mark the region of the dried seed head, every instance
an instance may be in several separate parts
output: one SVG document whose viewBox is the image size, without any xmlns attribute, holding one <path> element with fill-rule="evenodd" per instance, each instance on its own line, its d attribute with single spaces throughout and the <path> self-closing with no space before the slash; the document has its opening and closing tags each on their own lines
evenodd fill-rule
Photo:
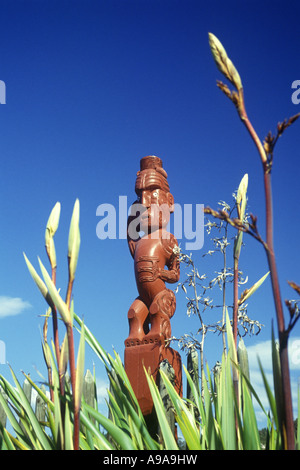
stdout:
<svg viewBox="0 0 300 470">
<path fill-rule="evenodd" d="M 300 286 L 296 284 L 296 283 L 292 281 L 288 281 L 288 283 L 300 296 Z"/>
</svg>

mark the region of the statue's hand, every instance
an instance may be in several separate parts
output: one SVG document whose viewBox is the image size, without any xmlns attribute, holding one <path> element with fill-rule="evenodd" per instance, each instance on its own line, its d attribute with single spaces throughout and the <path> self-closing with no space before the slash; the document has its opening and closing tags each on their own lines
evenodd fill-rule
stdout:
<svg viewBox="0 0 300 470">
<path fill-rule="evenodd" d="M 159 268 L 158 273 L 158 277 L 165 282 L 172 283 L 178 282 L 179 278 L 177 270 L 173 269 L 169 270 L 164 270 L 166 269 Z"/>
</svg>

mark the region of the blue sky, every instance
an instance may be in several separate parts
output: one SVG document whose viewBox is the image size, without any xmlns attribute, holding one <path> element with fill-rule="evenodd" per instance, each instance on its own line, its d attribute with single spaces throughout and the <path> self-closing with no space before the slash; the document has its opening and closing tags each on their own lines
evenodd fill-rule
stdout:
<svg viewBox="0 0 300 470">
<path fill-rule="evenodd" d="M 49 214 L 57 200 L 62 206 L 60 226 L 55 237 L 58 260 L 58 286 L 65 292 L 67 279 L 67 244 L 69 224 L 75 199 L 79 197 L 81 210 L 81 248 L 74 290 L 75 309 L 109 352 L 114 347 L 122 356 L 128 331 L 127 311 L 136 294 L 133 265 L 125 240 L 99 240 L 96 235 L 97 207 L 104 203 L 118 206 L 119 196 L 127 196 L 129 205 L 134 199 L 134 184 L 140 158 L 152 154 L 162 158 L 172 192 L 178 204 L 205 204 L 215 208 L 220 200 L 232 202 L 232 196 L 245 172 L 249 175 L 249 211 L 257 215 L 261 234 L 265 233 L 262 169 L 256 150 L 230 102 L 216 87 L 217 78 L 225 81 L 216 68 L 208 46 L 208 32 L 212 32 L 220 39 L 240 73 L 243 83 L 248 114 L 262 140 L 270 130 L 275 132 L 277 123 L 300 111 L 300 106 L 292 103 L 292 82 L 300 79 L 299 56 L 299 5 L 297 1 L 249 1 L 209 2 L 184 0 L 30 1 L 8 1 L 0 0 L 0 79 L 6 84 L 6 104 L 0 107 L 0 210 L 1 220 L 0 243 L 0 338 L 6 345 L 6 359 L 17 373 L 22 369 L 38 379 L 36 369 L 45 372 L 41 351 L 40 336 L 46 306 L 28 272 L 23 257 L 23 250 L 37 269 L 37 255 L 47 264 L 44 246 L 44 231 Z M 286 280 L 299 282 L 299 206 L 298 202 L 300 130 L 298 122 L 287 130 L 276 146 L 273 174 L 275 246 L 283 299 L 295 297 Z M 264 351 L 271 334 L 271 322 L 275 317 L 269 279 L 249 301 L 249 316 L 262 322 L 265 326 L 260 336 L 244 339 L 251 352 L 259 347 Z M 255 241 L 246 236 L 240 267 L 249 279 L 248 288 L 268 271 L 264 249 Z M 179 292 L 177 310 L 171 324 L 174 336 L 197 331 L 198 320 L 187 318 L 184 294 Z M 221 269 L 221 257 L 202 258 L 202 254 L 211 247 L 206 235 L 203 249 L 192 253 L 200 274 Z M 207 341 L 206 358 L 211 367 L 222 354 L 221 337 L 212 334 Z M 292 363 L 293 391 L 299 374 L 299 360 Z M 300 323 L 293 333 L 291 343 L 298 345 Z M 105 381 L 100 365 L 96 364 L 100 385 Z M 91 368 L 95 358 L 87 353 L 86 367 Z M 0 373 L 9 376 L 7 365 L 0 364 Z"/>
</svg>

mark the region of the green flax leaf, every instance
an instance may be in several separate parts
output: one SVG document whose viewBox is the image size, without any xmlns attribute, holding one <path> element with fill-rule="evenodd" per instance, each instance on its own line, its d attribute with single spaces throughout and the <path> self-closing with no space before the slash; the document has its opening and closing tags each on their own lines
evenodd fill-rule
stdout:
<svg viewBox="0 0 300 470">
<path fill-rule="evenodd" d="M 23 255 L 29 271 L 32 277 L 43 296 L 47 302 L 51 307 L 53 307 L 53 303 L 49 294 L 47 287 L 40 277 L 37 273 L 35 269 L 26 256 L 24 252 Z"/>
<path fill-rule="evenodd" d="M 165 445 L 166 450 L 178 450 L 178 447 L 165 415 L 165 409 L 157 387 L 152 376 L 150 377 L 145 369 L 144 369 L 151 394 L 157 415 L 162 435 Z M 163 375 L 162 371 L 159 372 Z"/>
<path fill-rule="evenodd" d="M 66 304 L 61 297 L 53 282 L 44 266 L 43 265 L 40 259 L 39 260 L 40 266 L 44 279 L 49 291 L 52 300 L 60 314 L 65 324 L 70 324 L 71 322 L 71 318 L 70 313 Z"/>
<path fill-rule="evenodd" d="M 260 287 L 265 280 L 269 274 L 269 272 L 267 272 L 262 278 L 253 285 L 250 289 L 246 289 L 242 294 L 238 302 L 239 306 L 243 304 L 250 296 L 254 294 L 256 290 Z"/>
<path fill-rule="evenodd" d="M 85 350 L 85 343 L 84 324 L 82 324 L 80 339 L 79 347 L 78 352 L 76 370 L 76 374 L 75 397 L 75 409 L 79 410 L 80 409 L 81 399 L 83 389 L 84 373 Z"/>
<path fill-rule="evenodd" d="M 26 396 L 23 390 L 12 369 L 11 371 L 17 390 L 19 394 L 22 405 L 27 415 L 31 425 L 38 439 L 38 441 L 41 445 L 43 450 L 51 450 L 51 446 L 47 437 L 41 425 L 37 419 L 34 412 L 31 407 L 31 405 L 28 401 Z"/>
<path fill-rule="evenodd" d="M 66 402 L 65 413 L 65 424 L 64 428 L 65 442 L 65 449 L 63 450 L 74 450 L 73 441 L 73 429 L 72 431 L 73 426 L 72 425 L 69 411 L 68 402 Z"/>
</svg>

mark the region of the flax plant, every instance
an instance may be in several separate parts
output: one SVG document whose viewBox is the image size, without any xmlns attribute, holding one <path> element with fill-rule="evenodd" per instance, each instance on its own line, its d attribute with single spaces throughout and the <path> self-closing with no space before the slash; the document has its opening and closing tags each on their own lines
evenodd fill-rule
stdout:
<svg viewBox="0 0 300 470">
<path fill-rule="evenodd" d="M 56 286 L 56 270 L 57 266 L 55 249 L 53 237 L 58 227 L 60 211 L 60 203 L 56 204 L 51 213 L 46 227 L 45 240 L 46 251 L 51 265 L 51 277 L 39 258 L 39 263 L 43 281 L 25 255 L 24 255 L 27 266 L 35 282 L 49 305 L 53 319 L 53 327 L 55 348 L 58 371 L 60 393 L 63 397 L 65 389 L 65 375 L 67 364 L 69 361 L 71 379 L 72 395 L 72 402 L 74 417 L 73 443 L 75 451 L 79 449 L 80 411 L 83 379 L 84 359 L 84 336 L 83 334 L 80 341 L 76 368 L 73 328 L 73 313 L 71 303 L 71 299 L 79 252 L 80 242 L 79 217 L 79 200 L 75 201 L 70 226 L 68 248 L 68 257 L 69 277 L 65 302 L 62 298 Z M 44 329 L 44 340 L 43 349 L 48 371 L 49 382 L 51 391 L 51 398 L 54 398 L 53 378 L 51 374 L 53 370 L 53 364 L 51 366 L 49 346 L 46 338 L 47 326 L 45 322 Z M 59 313 L 66 329 L 66 335 L 61 347 L 59 346 L 57 316 L 57 312 Z M 69 409 L 62 406 L 61 409 L 62 415 L 69 413 Z M 49 311 L 46 316 L 46 322 L 49 315 Z"/>
<path fill-rule="evenodd" d="M 223 354 L 221 367 L 216 381 L 207 366 L 205 371 L 204 394 L 201 393 L 185 368 L 185 373 L 192 392 L 192 399 L 181 398 L 164 372 L 159 373 L 173 405 L 176 422 L 185 442 L 186 450 L 277 450 L 284 448 L 279 427 L 279 407 L 260 363 L 262 379 L 268 398 L 270 410 L 266 410 L 247 376 L 238 365 L 230 319 L 226 315 L 226 336 L 228 344 L 228 354 Z M 160 426 L 160 439 L 155 440 L 149 432 L 119 355 L 113 357 L 104 350 L 94 335 L 78 316 L 74 312 L 74 320 L 84 339 L 107 370 L 110 382 L 110 419 L 98 411 L 96 406 L 88 405 L 83 399 L 81 403 L 79 444 L 80 450 L 129 450 L 133 451 L 142 450 L 155 452 L 161 450 L 178 451 L 179 447 L 167 420 L 165 410 L 157 385 L 145 370 Z M 71 391 L 67 385 L 65 393 L 65 417 L 62 417 L 59 402 L 58 371 L 54 360 L 55 347 L 51 356 L 53 364 L 55 395 L 53 402 L 43 389 L 26 376 L 28 380 L 46 406 L 47 410 L 46 422 L 39 422 L 33 411 L 21 386 L 11 369 L 14 385 L 10 384 L 4 377 L 0 376 L 0 385 L 6 394 L 6 399 L 0 393 L 0 402 L 6 412 L 16 436 L 0 424 L 0 443 L 3 450 L 43 450 L 74 449 L 72 437 L 73 428 Z M 261 440 L 254 405 L 255 401 L 264 414 L 267 424 L 267 440 L 264 448 Z M 278 374 L 280 366 L 274 336 L 272 336 L 272 358 L 274 377 Z M 233 375 L 234 368 L 239 375 L 239 401 L 235 397 Z M 297 440 L 297 449 L 300 445 L 299 430 Z M 62 447 L 62 433 L 64 446 Z"/>
<path fill-rule="evenodd" d="M 56 284 L 56 275 L 57 265 L 55 245 L 54 240 L 54 236 L 58 228 L 59 224 L 60 215 L 61 209 L 61 204 L 57 202 L 51 212 L 46 226 L 45 235 L 45 246 L 51 268 L 51 277 L 55 286 Z M 60 363 L 60 350 L 59 339 L 58 324 L 57 313 L 55 305 L 53 305 L 52 312 L 49 309 L 49 314 L 52 313 L 53 335 L 57 359 L 59 365 Z M 44 327 L 44 342 L 47 342 L 47 328 L 48 316 L 46 316 Z M 49 374 L 49 383 L 51 383 L 51 374 Z M 61 385 L 61 392 L 62 394 L 64 389 Z M 48 367 L 49 373 L 51 369 Z M 49 360 L 48 365 L 49 367 Z"/>
<path fill-rule="evenodd" d="M 234 249 L 234 296 L 233 319 L 233 334 L 236 347 L 237 347 L 237 333 L 238 311 L 238 281 L 239 261 L 242 243 L 243 232 L 239 230 L 235 240 Z M 245 174 L 239 186 L 237 193 L 236 200 L 236 204 L 238 212 L 238 216 L 239 220 L 243 223 L 245 214 L 247 199 L 248 176 L 249 175 Z"/>
<path fill-rule="evenodd" d="M 269 267 L 276 313 L 279 341 L 279 350 L 281 370 L 283 411 L 280 426 L 282 437 L 288 450 L 295 447 L 293 423 L 293 416 L 288 355 L 288 338 L 291 330 L 290 325 L 286 329 L 278 278 L 278 275 L 274 250 L 273 237 L 273 220 L 271 174 L 272 169 L 274 148 L 278 139 L 289 126 L 298 118 L 300 113 L 278 124 L 276 137 L 269 133 L 262 143 L 259 138 L 247 114 L 246 109 L 244 95 L 244 91 L 241 79 L 235 67 L 229 58 L 221 42 L 211 33 L 209 33 L 209 42 L 213 57 L 218 68 L 234 87 L 231 91 L 227 85 L 219 81 L 217 83 L 218 86 L 233 103 L 237 110 L 239 117 L 249 133 L 255 145 L 259 155 L 262 166 L 265 196 L 266 218 L 266 240 L 264 241 L 260 235 L 257 228 L 257 218 L 251 215 L 252 222 L 247 226 L 240 220 L 230 220 L 226 214 L 221 214 L 208 208 L 206 212 L 221 218 L 225 219 L 239 230 L 248 233 L 261 242 L 265 249 Z"/>
<path fill-rule="evenodd" d="M 145 370 L 160 428 L 160 432 L 156 439 L 151 436 L 119 355 L 115 352 L 113 357 L 107 353 L 87 326 L 74 310 L 74 304 L 72 300 L 69 307 L 60 295 L 46 269 L 40 261 L 43 280 L 24 256 L 30 273 L 49 306 L 47 317 L 52 313 L 54 304 L 66 329 L 70 325 L 80 333 L 80 339 L 74 379 L 75 386 L 64 377 L 64 394 L 61 393 L 61 371 L 66 369 L 66 365 L 70 360 L 70 349 L 67 334 L 60 348 L 60 364 L 58 364 L 55 342 L 43 341 L 43 354 L 51 371 L 50 396 L 45 392 L 44 385 L 37 385 L 29 375 L 24 375 L 38 395 L 46 410 L 45 421 L 40 421 L 36 416 L 26 395 L 12 368 L 11 369 L 13 384 L 0 375 L 0 403 L 12 427 L 14 434 L 0 423 L 0 448 L 4 450 L 106 450 L 110 451 L 125 450 L 144 450 L 153 452 L 163 450 L 176 451 L 180 448 L 166 417 L 166 412 L 159 391 L 160 387 Z M 217 378 L 211 374 L 208 367 L 203 371 L 203 388 L 202 393 L 185 368 L 185 372 L 191 391 L 188 399 L 180 397 L 166 375 L 160 370 L 160 379 L 164 384 L 173 406 L 174 414 L 180 432 L 184 438 L 187 450 L 262 450 L 253 401 L 257 402 L 265 415 L 268 425 L 267 449 L 282 449 L 284 444 L 280 431 L 280 414 L 281 410 L 277 396 L 280 391 L 280 365 L 274 337 L 272 339 L 272 355 L 275 395 L 271 393 L 271 388 L 261 366 L 262 378 L 269 401 L 270 411 L 266 412 L 250 382 L 249 377 L 238 364 L 236 350 L 228 314 L 226 314 L 226 322 L 227 354 L 223 353 L 222 362 Z M 84 355 L 85 343 L 89 346 L 106 370 L 109 380 L 109 418 L 98 411 L 96 402 L 88 404 L 82 396 L 82 384 L 84 368 Z M 234 385 L 234 375 L 239 377 L 238 397 L 236 395 Z M 297 449 L 300 445 L 300 434 L 298 430 Z M 47 337 L 47 330 L 42 338 Z M 72 283 L 75 277 L 70 276 Z M 78 249 L 74 251 L 78 257 Z M 80 424 L 76 426 L 77 418 Z"/>
<path fill-rule="evenodd" d="M 113 357 L 107 353 L 85 323 L 75 311 L 72 296 L 80 244 L 79 217 L 79 201 L 75 201 L 70 227 L 68 245 L 68 279 L 65 300 L 56 285 L 56 272 L 57 266 L 54 239 L 60 217 L 60 204 L 55 206 L 48 220 L 45 235 L 46 252 L 50 262 L 51 275 L 39 259 L 41 277 L 24 254 L 25 261 L 31 275 L 48 306 L 43 330 L 42 345 L 47 368 L 50 394 L 46 393 L 43 384 L 39 387 L 28 375 L 24 375 L 46 407 L 45 421 L 40 421 L 33 411 L 30 403 L 12 368 L 10 368 L 13 384 L 0 375 L 0 403 L 13 429 L 13 433 L 0 423 L 0 448 L 7 450 L 144 450 L 151 451 L 168 450 L 179 451 L 178 443 L 169 425 L 158 385 L 145 370 L 160 428 L 160 432 L 156 439 L 151 436 L 119 355 L 115 352 Z M 221 366 L 216 374 L 203 366 L 202 392 L 185 368 L 185 372 L 191 392 L 188 399 L 180 397 L 166 375 L 161 370 L 159 375 L 171 400 L 177 425 L 184 438 L 187 450 L 259 450 L 263 448 L 257 424 L 254 402 L 261 408 L 267 422 L 267 450 L 300 448 L 300 434 L 299 425 L 295 443 L 290 392 L 289 371 L 287 363 L 287 343 L 289 334 L 299 318 L 298 301 L 286 301 L 290 316 L 289 325 L 285 327 L 279 291 L 273 244 L 271 198 L 271 173 L 274 145 L 282 133 L 297 117 L 292 118 L 278 125 L 276 138 L 269 134 L 262 144 L 258 138 L 246 114 L 241 78 L 219 40 L 210 34 L 210 45 L 218 67 L 237 91 L 231 91 L 222 83 L 217 84 L 234 103 L 243 122 L 257 146 L 263 164 L 266 204 L 267 237 L 265 242 L 258 232 L 256 218 L 251 215 L 251 222 L 245 223 L 243 213 L 246 192 L 244 182 L 237 194 L 238 216 L 234 220 L 226 210 L 214 211 L 207 207 L 206 212 L 238 230 L 234 250 L 234 259 L 239 260 L 242 234 L 247 232 L 262 243 L 267 254 L 274 295 L 279 335 L 279 352 L 272 330 L 272 357 L 274 394 L 259 360 L 259 366 L 270 409 L 266 411 L 251 383 L 249 376 L 238 363 L 235 335 L 235 321 L 233 331 L 226 307 L 222 327 L 222 331 L 225 325 L 227 348 L 223 352 Z M 83 396 L 83 385 L 85 345 L 90 347 L 107 373 L 109 380 L 109 418 L 98 411 L 97 404 L 87 404 Z M 235 295 L 235 308 L 241 306 L 256 290 L 267 277 L 268 273 L 249 289 L 244 290 L 239 299 Z M 52 314 L 53 324 L 53 341 L 48 341 L 48 320 Z M 193 265 L 194 271 L 189 279 L 192 283 L 204 279 Z M 74 334 L 75 330 L 79 332 L 80 338 L 77 356 L 75 361 Z M 65 327 L 65 336 L 60 346 L 58 337 L 59 323 Z M 300 295 L 300 286 L 291 281 L 289 286 Z M 190 307 L 201 304 L 195 289 L 194 293 L 198 303 L 192 302 Z M 70 371 L 71 383 L 67 380 L 67 365 Z M 300 418 L 300 406 L 298 406 L 298 423 Z M 300 404 L 300 391 L 297 398 Z"/>
<path fill-rule="evenodd" d="M 187 300 L 187 316 L 194 315 L 198 316 L 200 323 L 200 327 L 195 335 L 201 334 L 201 339 L 197 340 L 193 335 L 184 334 L 178 339 L 180 347 L 187 350 L 195 346 L 200 352 L 200 376 L 204 377 L 204 349 L 205 339 L 208 333 L 215 333 L 222 334 L 223 350 L 226 355 L 226 313 L 229 308 L 233 310 L 232 322 L 235 341 L 237 347 L 237 335 L 241 337 L 247 334 L 259 334 L 263 325 L 259 321 L 250 319 L 247 313 L 247 306 L 246 302 L 262 284 L 269 273 L 265 275 L 251 287 L 243 291 L 239 298 L 239 286 L 246 284 L 248 280 L 239 269 L 239 262 L 241 250 L 243 243 L 243 231 L 239 231 L 235 237 L 232 252 L 231 245 L 230 225 L 227 220 L 213 221 L 208 220 L 206 224 L 207 234 L 212 235 L 213 249 L 203 254 L 202 258 L 214 257 L 217 252 L 222 256 L 222 268 L 214 272 L 215 276 L 209 280 L 207 274 L 199 274 L 199 270 L 196 266 L 192 254 L 184 253 L 180 248 L 176 249 L 179 255 L 179 260 L 188 270 L 185 279 L 178 283 L 174 293 L 178 293 L 180 287 L 184 292 Z M 218 201 L 222 212 L 226 213 L 231 218 L 236 211 L 238 219 L 246 223 L 247 219 L 246 209 L 247 199 L 248 174 L 246 174 L 242 179 L 236 192 L 233 193 L 234 204 L 230 206 L 226 201 Z M 222 318 L 214 322 L 204 318 L 205 311 L 213 312 L 218 309 L 222 309 Z M 216 300 L 217 295 L 213 291 L 214 286 L 218 286 L 222 293 L 222 303 Z M 232 303 L 228 305 L 228 287 L 233 283 L 233 298 Z M 228 261 L 230 254 L 233 258 L 234 266 L 230 267 Z M 201 269 L 206 271 L 202 264 Z M 171 340 L 177 340 L 174 336 Z"/>
</svg>

